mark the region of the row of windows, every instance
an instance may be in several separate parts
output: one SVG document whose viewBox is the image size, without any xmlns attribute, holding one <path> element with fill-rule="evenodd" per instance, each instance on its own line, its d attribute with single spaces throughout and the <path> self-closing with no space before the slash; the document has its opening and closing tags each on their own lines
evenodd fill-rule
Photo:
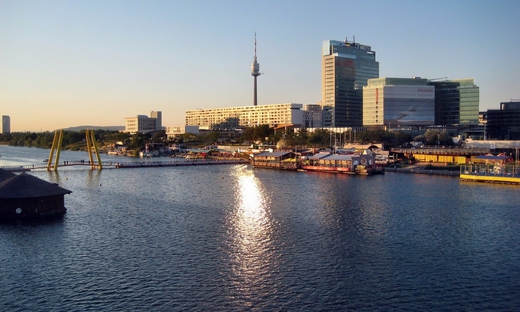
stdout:
<svg viewBox="0 0 520 312">
<path fill-rule="evenodd" d="M 262 111 L 277 110 L 284 109 L 301 108 L 301 104 L 295 104 L 289 103 L 291 104 L 277 104 L 258 106 L 231 107 L 229 108 L 219 108 L 204 110 L 190 110 L 185 113 L 189 114 L 213 113 L 220 112 L 241 112 L 258 111 Z"/>
</svg>

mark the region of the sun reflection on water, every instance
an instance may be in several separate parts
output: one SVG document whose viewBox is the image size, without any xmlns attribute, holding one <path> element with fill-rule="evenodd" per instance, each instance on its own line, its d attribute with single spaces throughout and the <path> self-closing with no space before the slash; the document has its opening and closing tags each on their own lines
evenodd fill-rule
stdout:
<svg viewBox="0 0 520 312">
<path fill-rule="evenodd" d="M 273 290 L 274 282 L 271 277 L 272 273 L 276 266 L 276 254 L 272 244 L 273 221 L 270 212 L 270 197 L 266 192 L 261 183 L 254 175 L 252 171 L 244 167 L 237 167 L 236 174 L 235 201 L 233 212 L 230 218 L 230 237 L 229 241 L 233 286 L 242 300 L 249 301 L 254 300 L 254 297 Z"/>
</svg>

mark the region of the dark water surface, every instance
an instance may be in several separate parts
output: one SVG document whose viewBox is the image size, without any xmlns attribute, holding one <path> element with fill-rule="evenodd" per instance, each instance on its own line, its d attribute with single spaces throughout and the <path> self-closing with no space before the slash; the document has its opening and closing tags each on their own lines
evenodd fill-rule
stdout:
<svg viewBox="0 0 520 312">
<path fill-rule="evenodd" d="M 341 310 L 390 311 L 484 311 L 520 311 L 520 188 L 516 186 L 464 183 L 453 177 L 391 173 L 370 177 L 252 169 L 247 165 L 221 165 L 215 166 L 89 170 L 34 171 L 30 174 L 55 183 L 74 192 L 64 198 L 69 211 L 61 220 L 42 222 L 0 222 L 0 311 L 337 311 Z M 38 161 L 48 157 L 48 150 L 0 146 L 0 166 Z M 62 152 L 63 160 L 89 159 L 84 152 Z"/>
</svg>

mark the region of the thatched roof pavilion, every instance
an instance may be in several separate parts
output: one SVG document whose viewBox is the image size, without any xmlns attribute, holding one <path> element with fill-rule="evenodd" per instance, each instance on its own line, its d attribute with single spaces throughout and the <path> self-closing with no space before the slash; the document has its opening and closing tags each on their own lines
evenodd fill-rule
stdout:
<svg viewBox="0 0 520 312">
<path fill-rule="evenodd" d="M 66 210 L 64 203 L 64 195 L 72 193 L 69 190 L 62 188 L 57 185 L 40 179 L 26 173 L 12 176 L 6 179 L 0 179 L 0 218 L 21 218 L 60 215 L 64 214 Z"/>
</svg>

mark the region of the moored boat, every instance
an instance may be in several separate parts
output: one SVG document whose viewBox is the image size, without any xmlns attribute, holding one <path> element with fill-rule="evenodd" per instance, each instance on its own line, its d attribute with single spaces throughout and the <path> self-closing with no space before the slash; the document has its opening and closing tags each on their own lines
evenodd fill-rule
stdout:
<svg viewBox="0 0 520 312">
<path fill-rule="evenodd" d="M 375 155 L 369 150 L 365 150 L 361 153 L 356 153 L 347 155 L 327 154 L 316 154 L 307 158 L 301 165 L 301 168 L 307 171 L 325 172 L 336 173 L 357 174 L 364 175 L 379 174 L 383 173 L 383 167 L 375 162 Z"/>
</svg>

